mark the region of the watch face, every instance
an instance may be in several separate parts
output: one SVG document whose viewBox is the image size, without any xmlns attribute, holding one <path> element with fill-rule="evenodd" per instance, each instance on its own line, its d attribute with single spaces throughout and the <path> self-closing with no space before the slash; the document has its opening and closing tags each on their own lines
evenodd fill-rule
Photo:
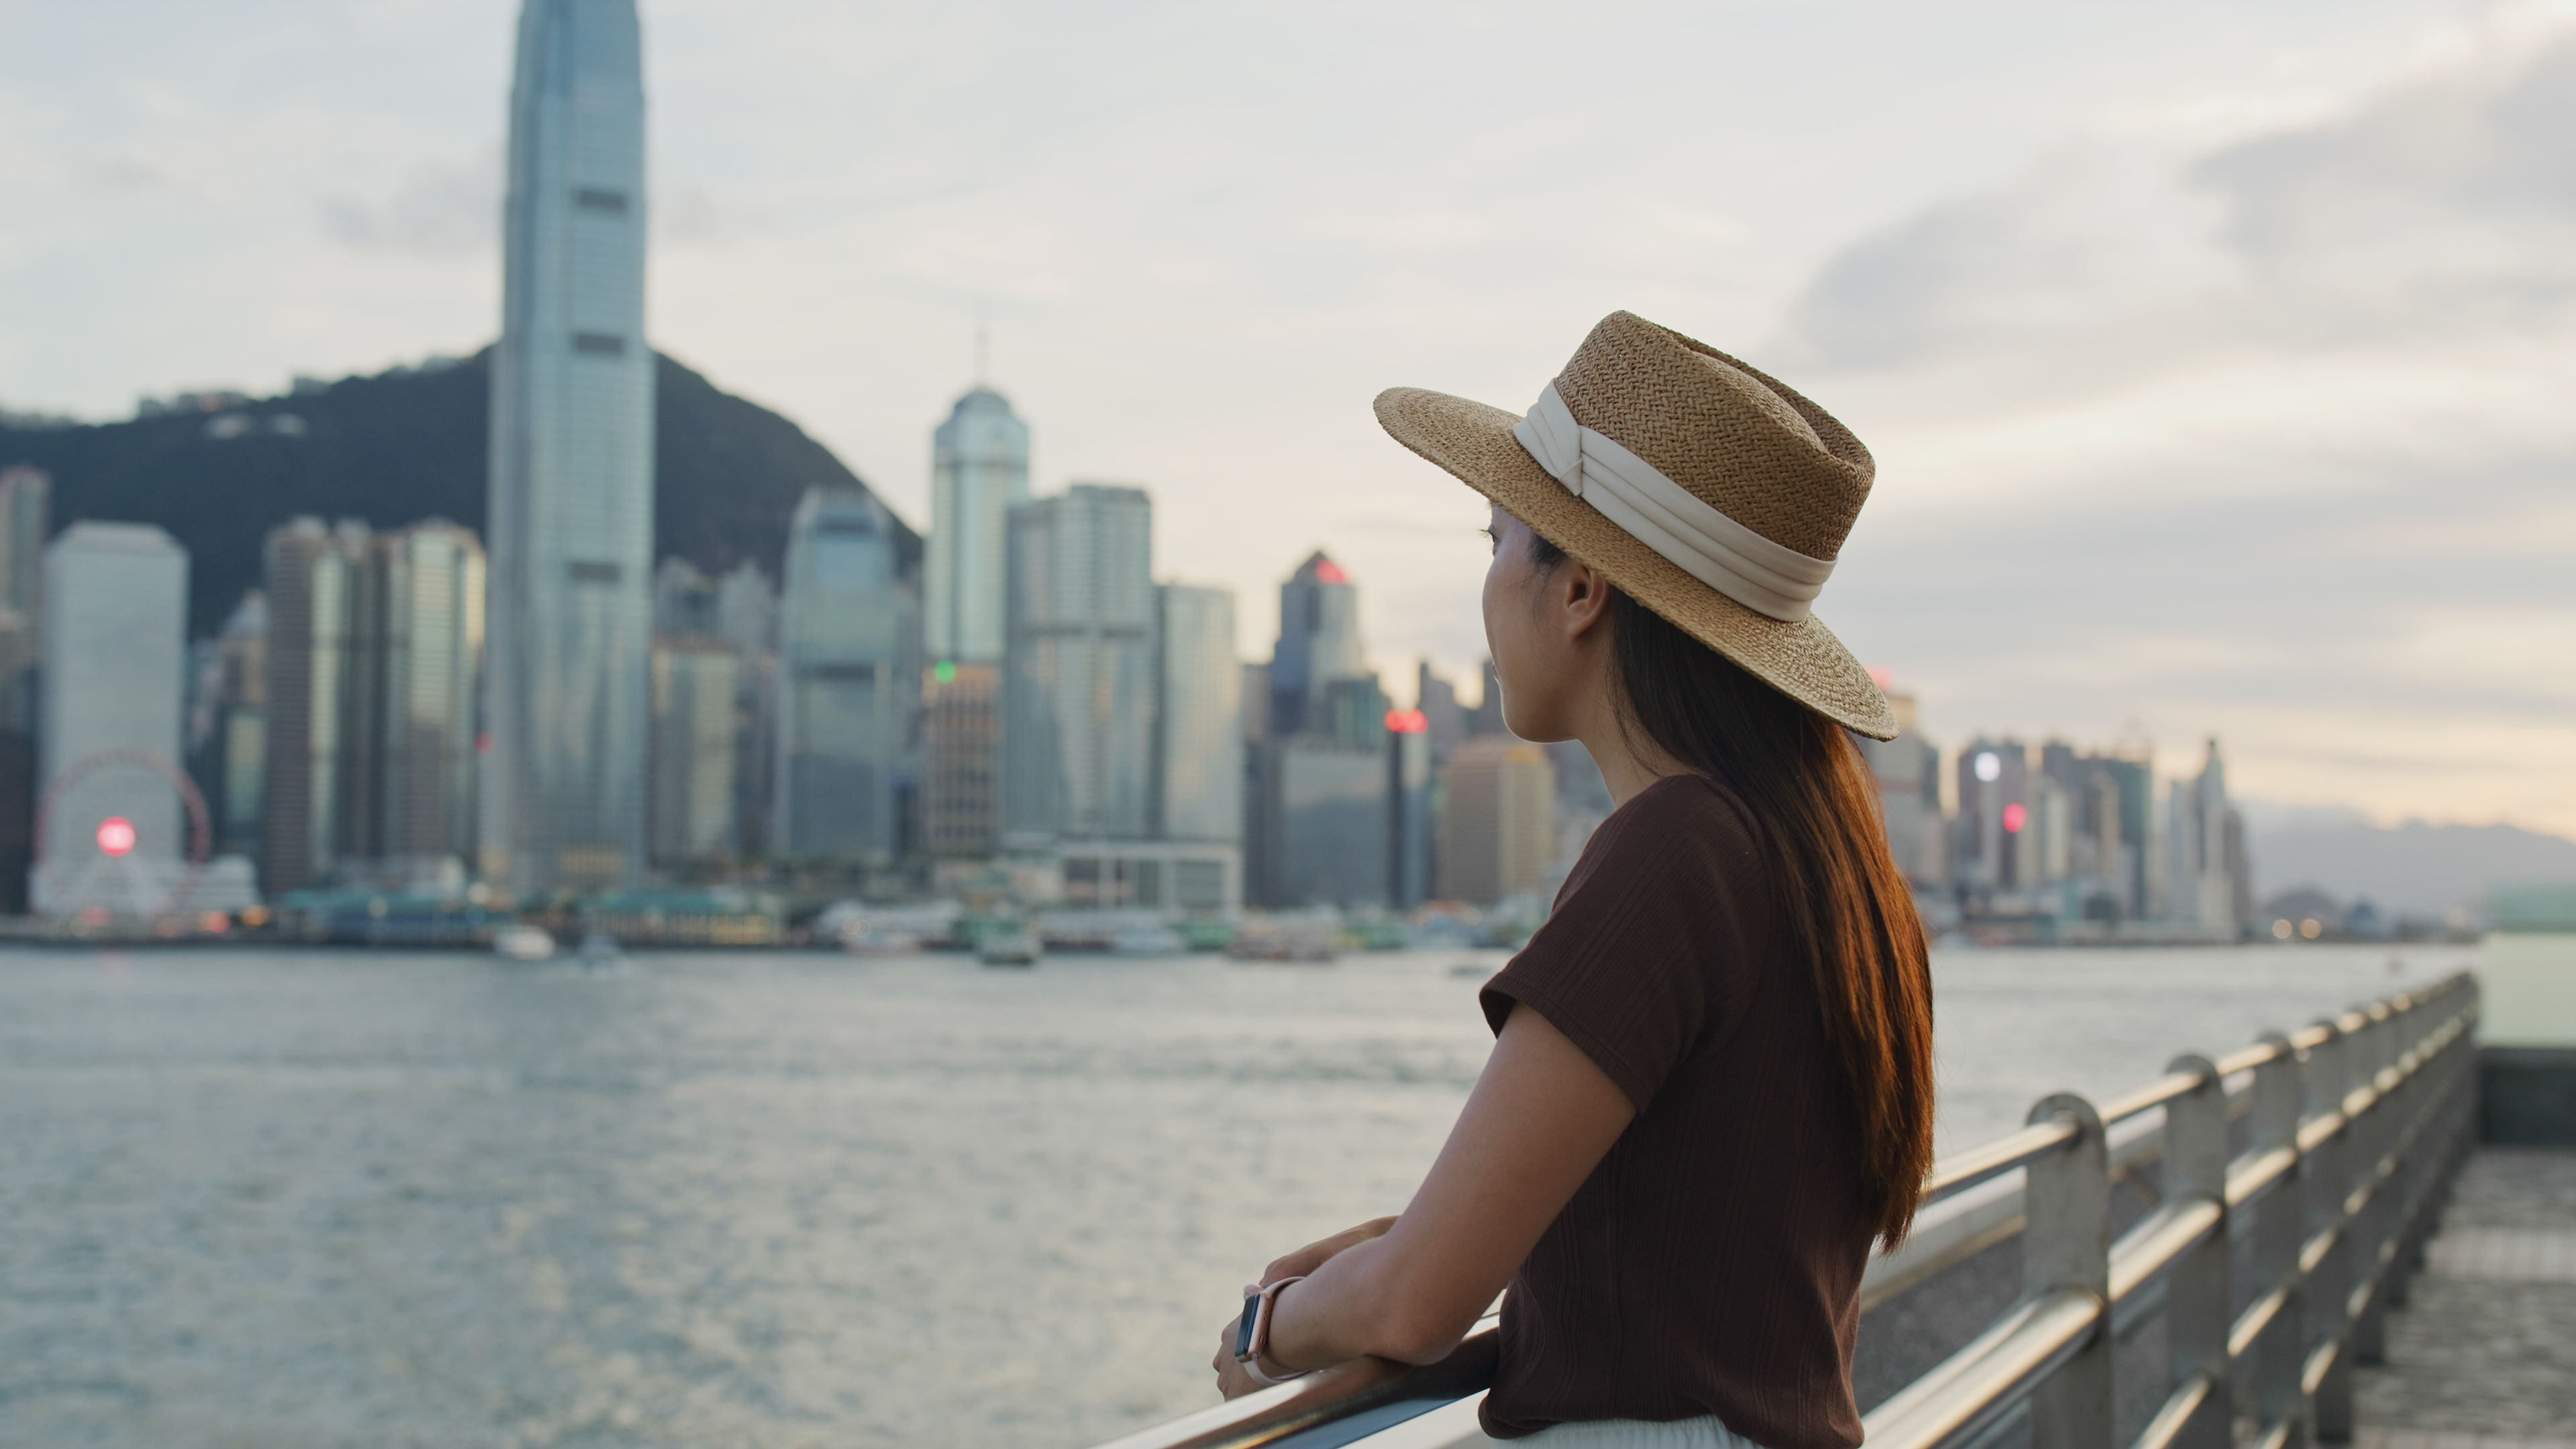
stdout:
<svg viewBox="0 0 2576 1449">
<path fill-rule="evenodd" d="M 1239 1326 L 1234 1355 L 1239 1362 L 1251 1357 L 1253 1339 L 1261 1298 L 1256 1294 L 1245 1299 Z"/>
</svg>

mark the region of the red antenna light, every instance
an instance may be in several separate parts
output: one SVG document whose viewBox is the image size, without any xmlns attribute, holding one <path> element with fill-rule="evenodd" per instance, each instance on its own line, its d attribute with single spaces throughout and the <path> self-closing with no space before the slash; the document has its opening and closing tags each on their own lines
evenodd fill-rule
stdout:
<svg viewBox="0 0 2576 1449">
<path fill-rule="evenodd" d="M 1348 584 L 1347 574 L 1340 566 L 1328 558 L 1319 555 L 1316 562 L 1315 577 L 1318 583 L 1337 585 Z"/>
<path fill-rule="evenodd" d="M 1392 732 L 1406 734 L 1426 733 L 1428 727 L 1426 714 L 1418 709 L 1390 710 L 1385 717 L 1385 727 Z"/>
<path fill-rule="evenodd" d="M 121 857 L 129 853 L 137 844 L 137 832 L 132 823 L 123 817 L 111 816 L 102 821 L 96 830 L 96 841 L 101 851 L 112 857 Z"/>
<path fill-rule="evenodd" d="M 2005 804 L 2002 813 L 2002 827 L 2008 833 L 2019 833 L 2025 826 L 2027 819 L 2027 812 L 2023 804 L 2016 802 Z"/>
</svg>

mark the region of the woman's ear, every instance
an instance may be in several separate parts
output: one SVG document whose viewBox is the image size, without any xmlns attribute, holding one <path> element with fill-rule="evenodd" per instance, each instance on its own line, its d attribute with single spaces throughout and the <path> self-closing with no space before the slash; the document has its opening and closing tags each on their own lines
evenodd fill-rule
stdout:
<svg viewBox="0 0 2576 1449">
<path fill-rule="evenodd" d="M 1600 626 L 1608 618 L 1611 587 L 1605 576 L 1597 571 L 1570 561 L 1560 570 L 1559 583 L 1565 590 L 1565 606 L 1571 634 L 1578 637 Z"/>
</svg>

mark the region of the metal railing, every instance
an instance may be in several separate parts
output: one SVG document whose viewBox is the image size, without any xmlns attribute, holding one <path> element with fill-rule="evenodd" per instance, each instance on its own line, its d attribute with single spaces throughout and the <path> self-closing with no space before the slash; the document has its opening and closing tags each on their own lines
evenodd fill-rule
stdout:
<svg viewBox="0 0 2576 1449">
<path fill-rule="evenodd" d="M 2464 972 L 2418 992 L 2398 994 L 2221 1058 L 2178 1057 L 2160 1080 L 2098 1106 L 2070 1093 L 2040 1100 L 2022 1130 L 1937 1163 L 1917 1232 L 1899 1253 L 1872 1261 L 1862 1292 L 1865 1314 L 2014 1238 L 2020 1243 L 2020 1297 L 1983 1331 L 1863 1416 L 1870 1449 L 1981 1449 L 2026 1431 L 2030 1449 L 2292 1449 L 2352 1437 L 2352 1366 L 2378 1358 L 2386 1307 L 2401 1303 L 2446 1186 L 2473 1138 L 2476 983 Z M 1335 1449 L 1441 1449 L 1476 1441 L 1473 1412 L 1495 1366 L 1496 1320 L 1487 1317 L 1447 1361 L 1417 1370 L 1374 1359 L 1353 1362 L 1118 1439 L 1100 1449 Z M 2113 1351 L 2124 1327 L 2160 1313 L 2166 1350 L 2160 1402 L 2127 1446 L 2117 1446 Z M 2113 1238 L 2113 1189 L 2153 1171 L 2153 1207 Z"/>
</svg>

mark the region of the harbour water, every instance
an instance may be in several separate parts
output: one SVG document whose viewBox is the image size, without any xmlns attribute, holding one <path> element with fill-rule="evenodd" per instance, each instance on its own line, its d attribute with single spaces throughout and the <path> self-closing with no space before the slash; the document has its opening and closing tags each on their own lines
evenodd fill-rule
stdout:
<svg viewBox="0 0 2576 1449">
<path fill-rule="evenodd" d="M 1474 998 L 1497 953 L 1390 953 L 1313 968 L 1057 956 L 1035 971 L 984 970 L 957 956 L 868 960 L 794 953 L 642 954 L 614 971 L 397 952 L 23 950 L 0 953 L 0 1444 L 137 1446 L 838 1445 L 1081 1446 L 1212 1402 L 1205 1364 L 1240 1284 L 1275 1252 L 1404 1203 L 1490 1046 Z M 2472 962 L 2470 947 L 1943 953 L 1936 960 L 1945 1150 L 2009 1129 L 2048 1090 L 2107 1093 L 2145 1080 L 2182 1049 L 2214 1051 Z"/>
</svg>

